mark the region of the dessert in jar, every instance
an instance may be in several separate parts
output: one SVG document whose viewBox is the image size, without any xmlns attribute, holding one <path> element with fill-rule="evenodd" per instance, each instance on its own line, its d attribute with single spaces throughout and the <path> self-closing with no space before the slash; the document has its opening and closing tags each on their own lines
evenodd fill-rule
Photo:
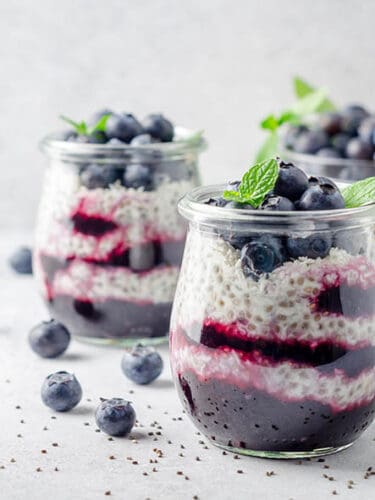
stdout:
<svg viewBox="0 0 375 500">
<path fill-rule="evenodd" d="M 198 157 L 205 145 L 202 135 L 173 125 L 163 115 L 150 115 L 141 123 L 132 115 L 104 111 L 97 114 L 89 123 L 68 121 L 74 126 L 71 131 L 47 136 L 42 143 L 42 149 L 49 159 L 38 217 L 34 258 L 35 273 L 42 295 L 53 317 L 65 324 L 74 335 L 82 339 L 106 343 L 130 344 L 134 342 L 157 343 L 164 341 L 167 335 L 171 308 L 185 240 L 186 226 L 176 209 L 178 200 L 188 191 L 199 184 Z"/>
<path fill-rule="evenodd" d="M 344 449 L 353 443 L 372 422 L 375 415 L 375 178 L 340 187 L 326 177 L 309 177 L 295 165 L 274 159 L 255 165 L 245 174 L 241 182 L 233 182 L 228 185 L 197 188 L 183 198 L 179 206 L 181 213 L 191 222 L 173 308 L 170 335 L 171 365 L 177 389 L 185 409 L 201 432 L 215 444 L 228 450 L 256 456 L 286 458 L 323 455 Z"/>
</svg>

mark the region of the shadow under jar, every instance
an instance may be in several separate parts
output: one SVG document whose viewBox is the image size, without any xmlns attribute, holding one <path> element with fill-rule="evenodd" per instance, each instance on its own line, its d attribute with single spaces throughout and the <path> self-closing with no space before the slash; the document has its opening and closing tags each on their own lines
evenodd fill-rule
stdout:
<svg viewBox="0 0 375 500">
<path fill-rule="evenodd" d="M 199 184 L 198 156 L 206 144 L 200 137 L 192 140 L 190 132 L 180 128 L 173 143 L 157 143 L 145 146 L 83 144 L 56 140 L 52 135 L 42 142 L 42 148 L 49 160 L 38 216 L 34 257 L 35 274 L 43 296 L 52 316 L 65 324 L 73 334 L 83 340 L 126 345 L 141 341 L 147 344 L 164 342 L 168 331 L 170 315 L 186 234 L 186 224 L 177 211 L 178 200 L 187 192 Z"/>
<path fill-rule="evenodd" d="M 342 450 L 351 445 L 373 421 L 375 412 L 375 206 L 320 212 L 271 212 L 230 209 L 206 205 L 204 201 L 223 192 L 224 186 L 195 189 L 180 202 L 180 212 L 191 222 L 172 313 L 170 336 L 171 365 L 178 392 L 185 409 L 201 432 L 216 445 L 237 453 L 272 458 L 291 458 L 323 455 Z"/>
</svg>

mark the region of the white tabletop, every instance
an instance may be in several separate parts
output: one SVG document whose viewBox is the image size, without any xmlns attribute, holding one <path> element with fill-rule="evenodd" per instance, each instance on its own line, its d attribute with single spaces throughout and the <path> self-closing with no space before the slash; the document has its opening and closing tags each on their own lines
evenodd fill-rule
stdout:
<svg viewBox="0 0 375 500">
<path fill-rule="evenodd" d="M 8 268 L 4 259 L 21 241 L 20 235 L 2 234 L 0 244 L 0 486 L 0 499 L 76 500 L 108 498 L 134 500 L 226 499 L 299 500 L 336 498 L 368 500 L 375 498 L 375 475 L 365 478 L 367 469 L 375 466 L 375 424 L 371 427 L 352 448 L 338 455 L 307 461 L 277 461 L 225 455 L 202 437 L 183 412 L 170 377 L 166 347 L 161 349 L 166 367 L 160 379 L 150 386 L 138 387 L 123 377 L 120 367 L 121 351 L 72 342 L 67 353 L 57 360 L 40 360 L 30 349 L 26 340 L 29 329 L 48 315 L 38 295 L 32 278 L 16 276 Z M 43 405 L 40 398 L 40 388 L 45 375 L 58 370 L 73 371 L 81 383 L 84 394 L 81 404 L 67 414 L 55 414 Z M 93 416 L 100 397 L 123 397 L 133 402 L 139 422 L 129 438 L 110 438 L 97 430 Z"/>
</svg>

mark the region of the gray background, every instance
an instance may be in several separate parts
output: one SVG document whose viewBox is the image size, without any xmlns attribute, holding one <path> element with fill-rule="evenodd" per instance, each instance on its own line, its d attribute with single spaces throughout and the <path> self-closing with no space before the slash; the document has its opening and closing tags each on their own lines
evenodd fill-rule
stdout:
<svg viewBox="0 0 375 500">
<path fill-rule="evenodd" d="M 108 106 L 121 110 L 131 110 L 141 116 L 152 111 L 162 111 L 177 123 L 205 130 L 211 147 L 202 160 L 203 181 L 214 182 L 238 176 L 250 161 L 261 136 L 257 124 L 266 113 L 283 107 L 291 100 L 291 76 L 298 73 L 314 83 L 328 87 L 338 103 L 359 100 L 372 105 L 375 85 L 374 62 L 374 31 L 375 3 L 371 0 L 352 1 L 346 0 L 236 0 L 191 0 L 184 2 L 173 0 L 54 0 L 0 0 L 0 227 L 32 229 L 45 163 L 37 148 L 38 141 L 46 132 L 59 126 L 57 115 L 62 112 L 76 118 L 84 117 L 97 108 Z"/>
</svg>

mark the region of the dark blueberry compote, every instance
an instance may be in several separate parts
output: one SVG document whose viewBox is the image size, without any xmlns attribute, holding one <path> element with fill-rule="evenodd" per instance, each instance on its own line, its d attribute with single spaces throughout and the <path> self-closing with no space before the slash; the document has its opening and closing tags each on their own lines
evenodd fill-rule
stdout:
<svg viewBox="0 0 375 500">
<path fill-rule="evenodd" d="M 130 113 L 115 113 L 109 110 L 101 110 L 86 122 L 77 122 L 64 118 L 72 127 L 72 131 L 48 136 L 42 143 L 43 150 L 49 157 L 37 228 L 35 255 L 35 271 L 43 296 L 53 317 L 67 326 L 73 335 L 99 342 L 129 344 L 141 340 L 147 343 L 157 343 L 165 340 L 168 329 L 173 298 L 185 241 L 186 225 L 176 210 L 178 200 L 199 183 L 198 157 L 205 145 L 201 134 L 175 126 L 161 114 L 152 114 L 142 122 Z"/>
<path fill-rule="evenodd" d="M 309 177 L 296 166 L 276 159 L 252 166 L 238 185 L 197 188 L 182 199 L 179 205 L 180 212 L 191 222 L 172 312 L 170 344 L 172 369 L 179 394 L 185 409 L 201 432 L 215 444 L 238 453 L 267 457 L 284 458 L 318 456 L 342 450 L 352 444 L 373 421 L 375 412 L 375 177 L 343 188 L 326 177 Z"/>
</svg>

